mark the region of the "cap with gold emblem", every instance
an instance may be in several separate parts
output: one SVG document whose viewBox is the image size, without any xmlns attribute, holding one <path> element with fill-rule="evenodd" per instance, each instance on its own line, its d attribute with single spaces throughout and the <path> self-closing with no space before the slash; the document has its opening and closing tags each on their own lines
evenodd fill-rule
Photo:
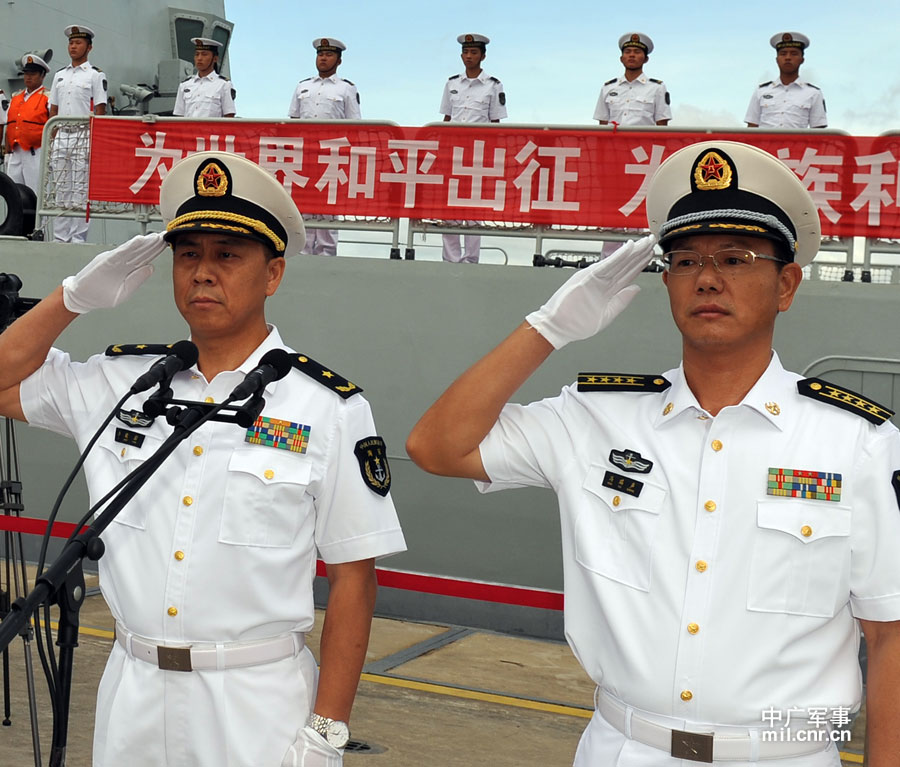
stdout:
<svg viewBox="0 0 900 767">
<path fill-rule="evenodd" d="M 804 51 L 810 44 L 809 38 L 802 34 L 795 32 L 784 32 L 773 35 L 770 39 L 770 45 L 777 50 L 784 48 L 793 47 Z"/>
<path fill-rule="evenodd" d="M 648 56 L 653 50 L 654 46 L 650 37 L 642 33 L 636 32 L 631 32 L 623 35 L 619 38 L 619 49 L 623 50 L 627 47 L 636 47 L 642 49 Z"/>
<path fill-rule="evenodd" d="M 173 244 L 179 234 L 186 232 L 221 233 L 257 240 L 270 247 L 276 256 L 287 256 L 299 253 L 305 244 L 305 232 L 301 214 L 283 185 L 271 174 L 254 163 L 238 155 L 222 152 L 201 152 L 190 156 L 175 164 L 162 183 L 160 190 L 160 210 L 166 225 L 165 240 Z"/>
<path fill-rule="evenodd" d="M 674 239 L 695 234 L 728 233 L 767 238 L 781 244 L 791 260 L 802 266 L 809 264 L 818 252 L 821 240 L 821 228 L 818 212 L 810 195 L 793 171 L 771 154 L 751 145 L 727 141 L 709 141 L 686 146 L 664 161 L 651 180 L 646 200 L 649 228 L 663 247 Z"/>
<path fill-rule="evenodd" d="M 476 34 L 464 34 L 457 37 L 457 41 L 461 44 L 463 48 L 470 47 L 480 48 L 483 52 L 490 40 L 487 36 Z"/>
<path fill-rule="evenodd" d="M 346 45 L 341 41 L 335 38 L 327 38 L 323 37 L 314 39 L 312 42 L 313 47 L 319 52 L 333 52 L 340 53 L 346 49 Z"/>
<path fill-rule="evenodd" d="M 40 72 L 47 73 L 51 70 L 44 59 L 34 54 L 25 54 L 21 60 L 22 72 Z"/>
<path fill-rule="evenodd" d="M 95 35 L 93 30 L 86 26 L 82 25 L 70 25 L 65 28 L 64 33 L 68 39 L 86 38 L 90 43 Z"/>
<path fill-rule="evenodd" d="M 195 46 L 195 50 L 200 51 L 212 51 L 213 53 L 218 55 L 223 44 L 213 39 L 200 37 L 195 37 L 190 40 Z"/>
</svg>

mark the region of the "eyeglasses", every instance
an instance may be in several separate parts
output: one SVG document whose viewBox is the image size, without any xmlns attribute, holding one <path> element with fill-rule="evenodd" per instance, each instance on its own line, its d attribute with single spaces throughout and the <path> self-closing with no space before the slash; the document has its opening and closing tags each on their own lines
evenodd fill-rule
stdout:
<svg viewBox="0 0 900 767">
<path fill-rule="evenodd" d="M 694 275 L 701 271 L 705 259 L 710 259 L 718 272 L 724 275 L 737 276 L 749 270 L 757 259 L 767 260 L 784 263 L 782 259 L 767 255 L 759 254 L 746 249 L 737 248 L 721 249 L 711 254 L 702 254 L 688 250 L 676 250 L 667 252 L 663 256 L 663 261 L 666 269 L 672 276 L 687 276 Z"/>
</svg>

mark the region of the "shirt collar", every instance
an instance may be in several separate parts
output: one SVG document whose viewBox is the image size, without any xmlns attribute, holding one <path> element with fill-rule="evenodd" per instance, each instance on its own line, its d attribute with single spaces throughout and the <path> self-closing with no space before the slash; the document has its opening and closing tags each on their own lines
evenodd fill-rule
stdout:
<svg viewBox="0 0 900 767">
<path fill-rule="evenodd" d="M 314 79 L 321 81 L 337 82 L 338 80 L 336 73 L 332 75 L 327 77 L 322 77 L 318 74 Z"/>
<path fill-rule="evenodd" d="M 72 65 L 71 60 L 67 68 L 70 69 L 90 69 L 91 66 L 88 60 L 87 60 L 81 64 L 76 66 Z"/>
<path fill-rule="evenodd" d="M 639 82 L 643 84 L 647 83 L 648 79 L 646 74 L 642 72 L 639 76 L 632 81 L 628 81 L 625 75 L 621 75 L 618 79 L 617 84 L 629 84 L 629 82 Z"/>
<path fill-rule="evenodd" d="M 291 351 L 290 349 L 285 347 L 284 343 L 276 326 L 266 323 L 269 333 L 261 343 L 234 371 L 239 372 L 246 376 L 249 373 L 256 367 L 264 354 L 273 349 L 284 349 Z M 266 388 L 269 392 L 274 394 L 279 381 L 271 382 Z M 199 371 L 196 365 L 191 369 L 198 373 Z"/>
<path fill-rule="evenodd" d="M 478 80 L 482 82 L 486 82 L 490 77 L 486 71 L 482 70 L 478 76 L 474 78 L 469 78 L 465 72 L 465 71 L 461 73 L 461 79 L 466 80 Z"/>
<path fill-rule="evenodd" d="M 787 404 L 785 395 L 791 391 L 791 385 L 797 380 L 797 376 L 784 369 L 776 352 L 772 349 L 772 354 L 769 364 L 764 372 L 739 404 L 755 411 L 780 430 L 784 429 L 782 410 Z M 682 363 L 677 370 L 665 374 L 673 384 L 668 390 L 662 406 L 654 419 L 654 427 L 657 428 L 682 417 L 691 417 L 706 419 L 711 417 L 699 404 L 694 394 L 688 385 L 684 376 Z"/>
</svg>

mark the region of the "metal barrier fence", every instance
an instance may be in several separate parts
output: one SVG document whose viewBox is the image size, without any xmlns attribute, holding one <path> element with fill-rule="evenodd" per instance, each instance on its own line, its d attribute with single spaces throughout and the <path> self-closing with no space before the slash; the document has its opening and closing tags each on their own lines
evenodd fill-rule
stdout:
<svg viewBox="0 0 900 767">
<path fill-rule="evenodd" d="M 618 242 L 646 234 L 646 230 L 608 229 L 597 227 L 521 224 L 508 222 L 413 219 L 337 215 L 333 217 L 311 216 L 305 219 L 307 228 L 355 231 L 389 232 L 391 236 L 389 258 L 400 259 L 401 222 L 406 224 L 405 260 L 415 260 L 415 234 L 464 234 L 534 240 L 533 266 L 582 267 L 603 258 L 602 244 Z M 149 223 L 162 221 L 158 206 L 88 200 L 89 140 L 87 117 L 54 117 L 45 125 L 41 166 L 41 187 L 39 191 L 37 213 L 50 240 L 54 217 L 96 218 L 134 222 L 145 232 Z M 854 238 L 825 238 L 820 251 L 839 255 L 838 259 L 822 258 L 804 271 L 809 279 L 832 281 L 854 281 L 893 284 L 900 282 L 900 258 L 892 258 L 896 263 L 879 263 L 874 254 L 900 255 L 900 242 L 866 239 L 862 248 L 862 264 L 854 261 Z M 546 242 L 559 240 L 598 244 L 598 249 L 584 250 L 557 247 L 544 252 Z M 760 129 L 729 129 L 729 133 L 752 133 Z M 678 128 L 682 131 L 696 130 L 700 134 L 713 134 L 709 129 Z M 647 132 L 662 131 L 666 128 L 648 127 Z M 428 126 L 437 129 L 446 123 L 435 123 Z M 144 121 L 151 123 L 157 119 L 149 115 Z M 540 126 L 550 128 L 572 128 L 572 126 Z M 900 135 L 899 131 L 881 135 Z M 504 127 L 536 127 L 508 125 Z"/>
</svg>

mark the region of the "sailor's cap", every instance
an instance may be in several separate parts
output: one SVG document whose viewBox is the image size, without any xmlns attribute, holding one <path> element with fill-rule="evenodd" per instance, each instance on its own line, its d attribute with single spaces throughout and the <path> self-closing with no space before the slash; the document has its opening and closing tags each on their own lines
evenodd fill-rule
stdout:
<svg viewBox="0 0 900 767">
<path fill-rule="evenodd" d="M 619 49 L 623 51 L 625 47 L 637 47 L 644 50 L 647 55 L 652 53 L 654 46 L 651 38 L 647 35 L 637 32 L 630 32 L 623 35 L 619 38 Z"/>
<path fill-rule="evenodd" d="M 44 59 L 34 54 L 24 54 L 21 60 L 21 65 L 23 72 L 35 72 L 42 71 L 47 74 L 51 70 Z"/>
<path fill-rule="evenodd" d="M 299 254 L 305 243 L 305 231 L 301 214 L 283 185 L 271 174 L 253 162 L 234 154 L 223 152 L 202 152 L 191 155 L 175 164 L 163 180 L 160 190 L 160 210 L 166 226 L 165 240 L 173 244 L 179 233 L 187 232 L 220 233 L 256 240 L 268 245 L 278 257 Z"/>
<path fill-rule="evenodd" d="M 222 46 L 222 43 L 213 39 L 200 37 L 194 37 L 189 40 L 195 45 L 195 50 L 207 50 L 217 54 Z"/>
<path fill-rule="evenodd" d="M 490 42 L 490 39 L 486 36 L 478 34 L 462 34 L 457 37 L 457 41 L 461 44 L 463 48 L 468 47 L 478 47 L 484 50 L 486 45 Z"/>
<path fill-rule="evenodd" d="M 341 41 L 335 38 L 323 38 L 317 38 L 312 41 L 312 45 L 318 52 L 327 51 L 335 52 L 339 53 L 346 50 L 346 45 Z"/>
<path fill-rule="evenodd" d="M 821 240 L 821 230 L 818 212 L 810 195 L 794 172 L 771 154 L 751 145 L 727 141 L 708 141 L 685 146 L 665 160 L 651 179 L 646 201 L 649 228 L 663 248 L 674 239 L 699 234 L 736 234 L 766 238 L 782 244 L 792 260 L 801 266 L 809 264 L 818 252 Z"/>
<path fill-rule="evenodd" d="M 773 35 L 770 39 L 770 45 L 777 50 L 784 48 L 791 47 L 799 48 L 802 53 L 810 44 L 810 39 L 801 33 L 793 32 L 784 32 Z"/>
<path fill-rule="evenodd" d="M 95 35 L 94 31 L 85 25 L 70 25 L 65 28 L 64 33 L 68 39 L 86 38 L 90 43 Z"/>
</svg>

